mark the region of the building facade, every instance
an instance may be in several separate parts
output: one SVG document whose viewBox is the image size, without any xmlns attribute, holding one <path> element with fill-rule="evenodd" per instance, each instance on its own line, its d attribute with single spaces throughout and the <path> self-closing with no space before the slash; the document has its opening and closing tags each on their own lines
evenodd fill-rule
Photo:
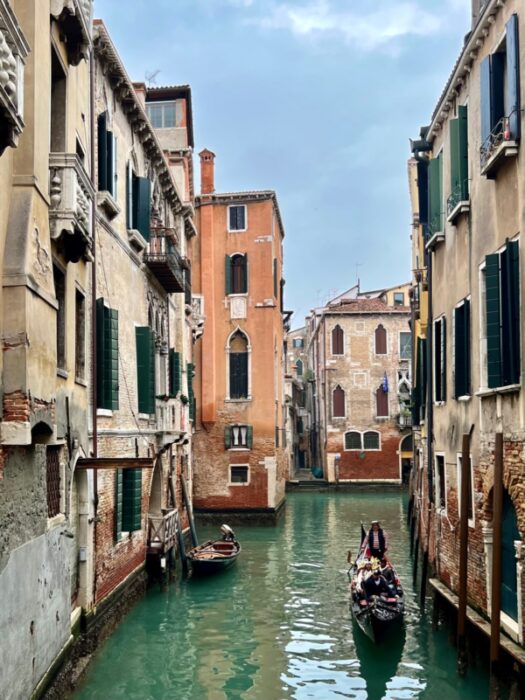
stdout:
<svg viewBox="0 0 525 700">
<path fill-rule="evenodd" d="M 525 89 L 525 11 L 520 1 L 472 3 L 472 27 L 429 124 L 412 144 L 414 157 L 408 164 L 413 215 L 413 248 L 414 378 L 415 467 L 412 483 L 421 541 L 439 582 L 455 594 L 460 590 L 459 547 L 468 545 L 467 603 L 490 620 L 495 588 L 501 595 L 500 628 L 523 647 L 525 627 L 525 549 L 522 544 L 525 531 L 523 351 L 524 257 L 521 250 L 521 234 L 525 226 L 523 199 L 525 172 L 520 143 Z M 494 551 L 501 553 L 501 580 L 492 567 Z M 469 482 L 463 507 L 460 501 L 462 473 Z M 502 474 L 498 477 L 498 435 L 502 436 Z M 466 542 L 459 542 L 458 534 L 465 518 L 468 522 Z"/>
<path fill-rule="evenodd" d="M 309 394 L 307 389 L 309 380 L 313 377 L 311 371 L 308 367 L 306 327 L 288 331 L 285 340 L 284 356 L 285 384 L 285 413 L 286 447 L 288 462 L 288 478 L 292 479 L 303 474 L 311 467 L 309 442 L 310 438 L 310 419 L 311 415 L 307 401 Z"/>
<path fill-rule="evenodd" d="M 214 153 L 205 149 L 201 154 L 201 194 L 196 198 L 198 238 L 197 265 L 193 265 L 193 282 L 195 293 L 203 296 L 206 330 L 196 347 L 197 430 L 194 442 L 195 481 L 194 496 L 196 510 L 203 512 L 259 513 L 273 518 L 283 505 L 286 470 L 283 409 L 283 368 L 282 245 L 284 232 L 275 193 L 270 191 L 219 194 L 214 191 Z"/>
<path fill-rule="evenodd" d="M 404 469 L 408 475 L 411 465 L 403 460 L 411 459 L 410 408 L 411 374 L 411 334 L 409 324 L 408 285 L 401 286 L 362 294 L 355 288 L 315 311 L 307 318 L 308 338 L 308 364 L 313 374 L 312 395 L 312 430 L 316 438 L 312 443 L 312 464 L 322 466 L 325 478 L 331 483 L 372 482 L 401 483 Z"/>
</svg>

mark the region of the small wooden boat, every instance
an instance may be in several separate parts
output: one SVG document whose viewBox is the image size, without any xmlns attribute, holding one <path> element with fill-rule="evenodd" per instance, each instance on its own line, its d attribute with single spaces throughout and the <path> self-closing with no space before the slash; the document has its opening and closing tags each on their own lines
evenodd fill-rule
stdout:
<svg viewBox="0 0 525 700">
<path fill-rule="evenodd" d="M 193 573 L 200 575 L 208 575 L 217 573 L 228 568 L 235 563 L 241 551 L 241 545 L 235 538 L 233 531 L 226 524 L 221 527 L 223 534 L 222 539 L 208 541 L 191 549 L 186 555 L 188 560 L 191 564 Z"/>
<path fill-rule="evenodd" d="M 348 574 L 351 583 L 350 587 L 351 593 L 351 610 L 358 627 L 373 641 L 378 642 L 382 640 L 392 628 L 402 622 L 404 614 L 404 590 L 391 562 L 390 567 L 393 573 L 395 582 L 395 594 L 375 596 L 368 599 L 362 592 L 359 576 L 360 569 L 368 559 L 362 545 L 365 533 L 362 528 L 361 545 L 358 557 L 351 564 Z"/>
</svg>

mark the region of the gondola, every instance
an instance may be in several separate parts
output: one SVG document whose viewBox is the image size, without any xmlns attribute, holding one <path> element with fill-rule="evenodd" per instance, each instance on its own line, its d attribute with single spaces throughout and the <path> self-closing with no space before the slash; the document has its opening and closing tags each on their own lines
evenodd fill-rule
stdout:
<svg viewBox="0 0 525 700">
<path fill-rule="evenodd" d="M 241 551 L 241 544 L 236 540 L 232 529 L 226 525 L 221 526 L 222 538 L 217 540 L 210 540 L 191 549 L 186 556 L 191 565 L 193 574 L 198 575 L 209 575 L 217 573 L 226 569 L 235 563 Z"/>
<path fill-rule="evenodd" d="M 368 560 L 362 544 L 365 536 L 364 529 L 361 527 L 361 544 L 358 556 L 351 564 L 348 575 L 350 581 L 351 601 L 351 608 L 352 614 L 358 626 L 373 642 L 381 642 L 391 630 L 402 622 L 404 615 L 404 593 L 398 577 L 391 562 L 390 565 L 394 573 L 396 584 L 396 595 L 386 596 L 375 596 L 368 601 L 359 591 L 358 576 L 360 564 Z"/>
</svg>

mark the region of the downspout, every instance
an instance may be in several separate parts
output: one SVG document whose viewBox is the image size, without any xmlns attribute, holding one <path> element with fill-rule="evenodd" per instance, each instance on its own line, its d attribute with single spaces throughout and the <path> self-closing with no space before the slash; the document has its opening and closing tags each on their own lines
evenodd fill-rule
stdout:
<svg viewBox="0 0 525 700">
<path fill-rule="evenodd" d="M 92 294 L 92 319 L 91 351 L 92 409 L 92 458 L 98 458 L 97 402 L 98 404 L 97 389 L 97 371 L 96 352 L 97 342 L 96 309 L 96 195 L 92 199 L 91 212 L 92 260 L 91 280 Z M 91 138 L 91 182 L 96 194 L 97 189 L 97 179 L 95 165 L 96 150 L 95 145 L 95 64 L 93 47 L 90 53 L 90 116 Z M 96 560 L 97 544 L 98 482 L 98 472 L 96 468 L 93 473 L 94 507 L 94 533 L 93 537 L 94 559 Z M 93 567 L 93 604 L 96 599 L 96 561 Z"/>
</svg>

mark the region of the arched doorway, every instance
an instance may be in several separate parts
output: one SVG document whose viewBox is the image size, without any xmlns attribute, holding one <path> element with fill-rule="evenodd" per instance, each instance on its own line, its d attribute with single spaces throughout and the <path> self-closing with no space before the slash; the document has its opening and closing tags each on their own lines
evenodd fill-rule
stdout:
<svg viewBox="0 0 525 700">
<path fill-rule="evenodd" d="M 516 511 L 508 493 L 505 489 L 503 496 L 502 525 L 502 569 L 501 592 L 501 611 L 517 622 L 518 619 L 517 569 L 516 551 L 515 542 L 521 539 L 518 527 Z"/>
<path fill-rule="evenodd" d="M 408 485 L 413 462 L 413 437 L 411 433 L 401 438 L 399 448 L 400 470 L 401 482 Z"/>
</svg>

